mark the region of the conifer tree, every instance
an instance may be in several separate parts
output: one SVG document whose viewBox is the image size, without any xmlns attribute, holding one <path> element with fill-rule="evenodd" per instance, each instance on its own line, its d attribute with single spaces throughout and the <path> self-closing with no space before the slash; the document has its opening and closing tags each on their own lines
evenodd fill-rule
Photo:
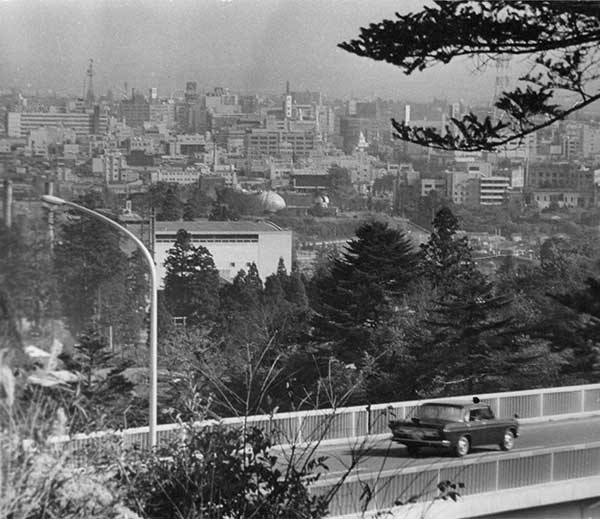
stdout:
<svg viewBox="0 0 600 519">
<path fill-rule="evenodd" d="M 198 324 L 206 320 L 210 321 L 214 318 L 218 308 L 219 275 L 210 252 L 205 247 L 192 245 L 191 236 L 187 231 L 181 229 L 177 233 L 174 245 L 168 252 L 165 262 L 166 272 L 164 284 L 165 303 L 170 313 L 176 317 L 185 317 L 190 324 Z"/>
<path fill-rule="evenodd" d="M 362 225 L 356 232 L 357 238 L 349 242 L 346 250 L 332 262 L 330 274 L 317 281 L 316 294 L 313 304 L 316 314 L 314 318 L 315 337 L 322 341 L 331 341 L 339 358 L 349 362 L 360 363 L 364 353 L 376 347 L 372 340 L 377 327 L 385 323 L 406 291 L 416 271 L 417 257 L 412 245 L 402 232 L 391 228 L 385 222 L 373 221 Z"/>
<path fill-rule="evenodd" d="M 436 214 L 432 222 L 433 230 L 427 243 L 421 246 L 422 258 L 422 267 L 424 275 L 437 287 L 467 280 L 478 275 L 471 253 L 467 237 L 458 238 L 459 222 L 449 208 L 443 207 Z"/>
<path fill-rule="evenodd" d="M 443 299 L 438 299 L 430 310 L 429 316 L 419 328 L 426 333 L 415 336 L 412 349 L 420 375 L 417 385 L 418 389 L 428 396 L 439 394 L 462 394 L 461 391 L 471 393 L 477 386 L 478 381 L 496 368 L 492 363 L 495 348 L 509 342 L 506 337 L 501 336 L 507 329 L 511 319 L 504 316 L 500 310 L 506 308 L 510 302 L 505 297 L 494 295 L 492 284 L 473 281 L 461 284 L 460 293 L 445 292 Z"/>
<path fill-rule="evenodd" d="M 159 211 L 156 218 L 160 221 L 177 221 L 182 219 L 183 215 L 183 205 L 176 192 L 173 188 L 168 188 L 166 192 Z"/>
<path fill-rule="evenodd" d="M 78 216 L 76 220 L 62 224 L 60 231 L 60 241 L 56 244 L 54 258 L 54 269 L 63 311 L 73 333 L 78 333 L 84 329 L 93 318 L 97 318 L 101 310 L 100 287 L 107 284 L 116 277 L 120 279 L 121 273 L 127 272 L 127 258 L 120 246 L 120 238 L 119 232 L 99 220 L 85 216 Z M 121 292 L 122 284 L 113 283 L 113 287 Z M 104 299 L 110 300 L 114 296 L 105 292 Z M 120 299 L 120 295 L 113 298 Z"/>
</svg>

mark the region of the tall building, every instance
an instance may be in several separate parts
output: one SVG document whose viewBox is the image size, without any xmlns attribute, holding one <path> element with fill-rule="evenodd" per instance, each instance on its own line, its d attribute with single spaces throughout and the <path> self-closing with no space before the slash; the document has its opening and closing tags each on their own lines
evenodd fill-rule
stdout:
<svg viewBox="0 0 600 519">
<path fill-rule="evenodd" d="M 186 84 L 186 88 L 184 98 L 187 103 L 196 103 L 199 99 L 199 95 L 197 89 L 197 82 L 193 81 L 188 81 Z"/>
<path fill-rule="evenodd" d="M 120 114 L 130 128 L 139 128 L 143 127 L 143 123 L 150 120 L 150 105 L 143 95 L 136 93 L 133 88 L 131 98 L 120 102 Z"/>
</svg>

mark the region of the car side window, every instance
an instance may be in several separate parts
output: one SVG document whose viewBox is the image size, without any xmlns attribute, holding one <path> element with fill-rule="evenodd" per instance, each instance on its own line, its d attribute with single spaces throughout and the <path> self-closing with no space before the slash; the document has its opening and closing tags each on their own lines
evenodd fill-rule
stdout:
<svg viewBox="0 0 600 519">
<path fill-rule="evenodd" d="M 488 407 L 483 408 L 471 409 L 469 420 L 474 421 L 482 420 L 493 419 L 494 417 L 492 410 Z"/>
<path fill-rule="evenodd" d="M 481 414 L 481 410 L 479 409 L 474 409 L 470 411 L 469 421 L 477 421 L 482 419 Z"/>
<path fill-rule="evenodd" d="M 485 407 L 481 409 L 480 408 L 481 414 L 481 419 L 494 419 L 494 414 L 490 407 Z"/>
</svg>

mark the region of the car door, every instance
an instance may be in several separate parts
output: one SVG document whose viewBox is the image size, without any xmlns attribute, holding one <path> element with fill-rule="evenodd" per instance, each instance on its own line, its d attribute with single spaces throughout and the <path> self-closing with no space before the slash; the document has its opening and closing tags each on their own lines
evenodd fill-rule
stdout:
<svg viewBox="0 0 600 519">
<path fill-rule="evenodd" d="M 489 426 L 488 419 L 486 418 L 487 414 L 479 407 L 470 409 L 468 426 L 471 436 L 471 445 L 480 445 L 490 443 L 488 430 Z"/>
<path fill-rule="evenodd" d="M 486 423 L 486 425 L 483 442 L 487 444 L 496 444 L 501 442 L 504 435 L 504 426 L 498 421 L 494 415 L 494 411 L 489 406 L 481 407 L 481 417 Z"/>
</svg>

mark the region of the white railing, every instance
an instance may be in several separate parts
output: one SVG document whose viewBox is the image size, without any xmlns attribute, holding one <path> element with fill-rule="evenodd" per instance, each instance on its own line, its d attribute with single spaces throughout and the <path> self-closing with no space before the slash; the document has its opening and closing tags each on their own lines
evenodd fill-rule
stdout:
<svg viewBox="0 0 600 519">
<path fill-rule="evenodd" d="M 583 478 L 589 478 L 600 475 L 600 442 L 539 449 L 510 453 L 490 454 L 479 456 L 471 455 L 467 458 L 429 465 L 412 466 L 385 472 L 349 476 L 333 497 L 329 510 L 332 516 L 387 510 L 403 503 L 416 503 L 430 501 L 438 494 L 437 484 L 444 480 L 465 485 L 459 491 L 462 496 L 466 496 L 566 481 Z M 325 496 L 335 483 L 333 480 L 318 481 L 311 486 L 311 493 Z M 364 500 L 366 484 L 371 498 L 367 504 Z"/>
<path fill-rule="evenodd" d="M 250 427 L 257 427 L 274 434 L 276 441 L 282 444 L 313 442 L 318 441 L 326 443 L 388 432 L 388 420 L 394 418 L 406 418 L 422 401 L 399 402 L 330 409 L 279 413 L 272 415 L 258 415 L 246 417 L 225 418 L 220 422 L 226 427 L 239 427 L 245 424 Z M 518 414 L 520 422 L 539 421 L 600 413 L 600 384 L 585 385 L 485 394 L 478 395 L 482 402 L 489 403 L 498 417 L 507 417 Z M 55 438 L 56 442 L 67 442 L 75 449 L 96 443 L 106 436 L 118 435 L 125 446 L 137 445 L 143 448 L 148 446 L 148 426 L 120 431 L 107 431 L 90 434 L 78 434 L 71 437 Z M 166 442 L 179 436 L 182 428 L 178 423 L 157 426 L 158 444 Z M 459 396 L 450 398 L 471 400 L 472 396 Z M 217 421 L 208 421 L 197 424 L 209 426 Z M 443 398 L 427 400 L 447 400 Z"/>
</svg>

